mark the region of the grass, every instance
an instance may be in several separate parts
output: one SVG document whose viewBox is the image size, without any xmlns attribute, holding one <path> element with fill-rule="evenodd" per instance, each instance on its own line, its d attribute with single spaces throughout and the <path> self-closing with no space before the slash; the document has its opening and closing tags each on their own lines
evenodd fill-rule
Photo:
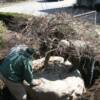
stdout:
<svg viewBox="0 0 100 100">
<path fill-rule="evenodd" d="M 22 32 L 20 31 L 24 29 L 23 28 L 27 25 L 27 21 L 32 18 L 32 16 L 20 14 L 14 13 L 0 13 L 0 20 L 2 20 L 5 24 L 8 29 L 12 31 L 18 32 Z"/>
<path fill-rule="evenodd" d="M 3 40 L 3 35 L 7 30 L 7 29 L 3 22 L 1 20 L 0 23 L 0 49 L 4 47 L 5 43 L 4 38 Z"/>
<path fill-rule="evenodd" d="M 1 20 L 0 23 L 0 37 L 1 35 L 2 34 L 7 31 L 7 29 L 3 22 Z"/>
<path fill-rule="evenodd" d="M 15 13 L 1 13 L 0 11 L 0 20 L 1 20 L 5 17 L 19 17 L 27 19 L 33 17 L 30 15 L 21 14 Z"/>
<path fill-rule="evenodd" d="M 20 31 L 21 29 L 20 30 L 18 25 L 23 24 L 24 24 L 24 21 L 25 23 L 28 19 L 29 18 L 33 17 L 31 16 L 21 14 L 13 13 L 0 13 L 0 49 L 2 49 L 5 45 L 6 41 L 4 39 L 6 34 L 3 33 L 7 33 L 8 30 L 12 30 L 13 31 L 17 30 Z"/>
</svg>

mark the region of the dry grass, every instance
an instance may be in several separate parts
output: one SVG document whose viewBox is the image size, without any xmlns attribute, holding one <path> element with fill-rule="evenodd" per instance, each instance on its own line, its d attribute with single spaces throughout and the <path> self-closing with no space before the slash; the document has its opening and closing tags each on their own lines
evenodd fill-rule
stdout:
<svg viewBox="0 0 100 100">
<path fill-rule="evenodd" d="M 3 46 L 4 48 L 5 42 L 4 44 L 4 40 L 3 37 L 4 39 L 4 34 L 7 30 L 7 29 L 3 22 L 1 20 L 0 22 L 0 50 Z"/>
<path fill-rule="evenodd" d="M 3 22 L 1 20 L 0 23 L 0 33 L 3 33 L 7 31 L 7 29 Z"/>
<path fill-rule="evenodd" d="M 79 40 L 86 41 L 90 43 L 90 47 L 97 53 L 98 52 L 100 52 L 99 49 L 100 51 L 99 47 L 100 49 L 99 43 L 99 39 L 100 37 L 95 30 L 95 26 L 91 24 L 88 22 L 82 21 L 82 19 L 78 19 L 74 18 L 71 16 L 67 14 L 63 13 L 62 14 L 58 14 L 44 17 L 33 17 L 33 19 L 29 21 L 29 22 L 26 27 L 22 32 L 22 34 L 23 34 L 27 37 L 32 37 L 30 38 L 34 40 L 33 41 L 37 42 L 37 43 L 40 47 L 41 49 L 42 47 L 42 51 L 46 52 L 47 51 L 51 49 L 56 48 L 58 43 L 61 39 L 65 39 L 69 41 L 72 40 Z M 45 49 L 44 51 L 43 49 L 44 47 Z"/>
</svg>

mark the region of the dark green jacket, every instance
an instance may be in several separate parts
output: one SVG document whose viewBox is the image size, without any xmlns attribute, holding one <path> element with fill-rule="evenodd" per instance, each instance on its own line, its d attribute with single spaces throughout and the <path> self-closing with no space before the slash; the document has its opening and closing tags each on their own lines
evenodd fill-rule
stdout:
<svg viewBox="0 0 100 100">
<path fill-rule="evenodd" d="M 7 56 L 4 61 L 0 66 L 0 71 L 4 76 L 5 77 L 10 80 L 16 82 L 23 82 L 21 81 L 25 80 L 29 83 L 31 84 L 31 82 L 33 78 L 32 63 L 32 59 L 31 55 L 30 55 L 24 51 L 25 52 L 15 52 Z"/>
</svg>

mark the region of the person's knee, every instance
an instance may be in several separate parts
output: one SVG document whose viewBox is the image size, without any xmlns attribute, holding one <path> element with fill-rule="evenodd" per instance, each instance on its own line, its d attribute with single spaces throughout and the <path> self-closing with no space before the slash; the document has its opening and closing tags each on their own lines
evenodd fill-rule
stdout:
<svg viewBox="0 0 100 100">
<path fill-rule="evenodd" d="M 22 97 L 21 95 L 18 100 L 27 100 L 27 95 L 25 93 Z"/>
<path fill-rule="evenodd" d="M 27 100 L 27 94 L 25 94 L 22 98 L 22 100 Z"/>
</svg>

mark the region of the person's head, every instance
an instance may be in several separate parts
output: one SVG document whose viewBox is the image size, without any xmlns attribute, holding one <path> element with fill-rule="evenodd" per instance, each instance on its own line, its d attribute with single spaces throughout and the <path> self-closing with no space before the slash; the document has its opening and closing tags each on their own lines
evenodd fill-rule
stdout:
<svg viewBox="0 0 100 100">
<path fill-rule="evenodd" d="M 38 49 L 32 48 L 30 47 L 26 49 L 26 52 L 31 55 L 35 58 L 39 58 L 40 54 Z"/>
<path fill-rule="evenodd" d="M 23 52 L 26 51 L 27 47 L 28 49 L 28 46 L 24 44 L 19 44 L 21 45 L 16 45 L 10 49 L 9 55 L 13 53 Z"/>
<path fill-rule="evenodd" d="M 20 45 L 16 45 L 13 47 L 11 49 L 8 55 L 11 55 L 13 53 L 28 53 L 29 55 L 35 57 L 33 58 L 38 58 L 40 55 L 39 50 L 28 46 L 29 45 L 21 44 Z"/>
<path fill-rule="evenodd" d="M 61 40 L 58 44 L 58 48 L 57 46 L 58 50 L 58 52 L 62 53 L 61 54 L 66 52 L 66 51 L 70 46 L 70 45 L 69 41 L 65 40 Z"/>
</svg>

